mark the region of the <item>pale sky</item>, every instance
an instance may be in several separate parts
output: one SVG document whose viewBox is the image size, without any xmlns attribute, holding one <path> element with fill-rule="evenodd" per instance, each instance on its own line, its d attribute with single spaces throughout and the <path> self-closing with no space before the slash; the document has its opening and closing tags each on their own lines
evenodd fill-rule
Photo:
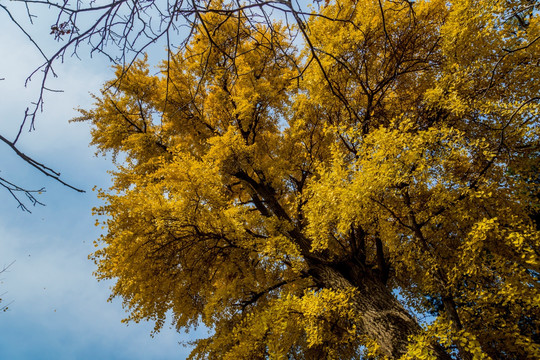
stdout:
<svg viewBox="0 0 540 360">
<path fill-rule="evenodd" d="M 98 283 L 92 274 L 96 267 L 87 257 L 94 250 L 93 241 L 99 237 L 100 229 L 95 227 L 90 208 L 99 204 L 92 187 L 107 187 L 110 178 L 106 171 L 111 168 L 110 159 L 96 158 L 93 149 L 88 146 L 90 139 L 88 126 L 80 123 L 68 124 L 68 120 L 77 115 L 76 107 L 89 107 L 91 103 L 90 92 L 97 93 L 102 83 L 111 75 L 110 64 L 102 57 L 97 56 L 93 59 L 68 59 L 65 64 L 57 65 L 59 77 L 49 85 L 65 90 L 60 94 L 48 94 L 45 100 L 44 111 L 37 120 L 35 132 L 24 132 L 19 144 L 20 150 L 61 172 L 64 180 L 88 192 L 79 194 L 43 176 L 15 156 L 7 146 L 0 144 L 0 176 L 28 188 L 46 188 L 46 192 L 38 197 L 46 206 L 31 207 L 32 215 L 19 210 L 16 202 L 7 191 L 0 189 L 0 267 L 15 262 L 0 278 L 0 293 L 5 303 L 10 303 L 8 312 L 0 313 L 0 358 L 8 360 L 31 359 L 184 359 L 190 351 L 178 343 L 197 335 L 187 335 L 167 328 L 153 338 L 149 337 L 154 324 L 122 324 L 121 320 L 126 316 L 119 299 L 108 303 L 110 282 Z M 0 133 L 12 140 L 26 108 L 34 98 L 39 84 L 39 78 L 35 78 L 28 88 L 24 88 L 24 79 L 41 61 L 39 54 L 9 20 L 6 13 L 0 8 L 0 78 L 5 78 L 0 84 Z M 39 14 L 42 22 L 38 21 L 33 31 L 46 44 L 44 50 L 52 51 L 55 44 L 48 33 L 47 14 Z M 28 23 L 20 12 L 15 12 L 23 22 Z M 204 336 L 205 330 L 199 330 L 199 336 Z M 1 0 L 0 4 L 12 5 Z"/>
</svg>

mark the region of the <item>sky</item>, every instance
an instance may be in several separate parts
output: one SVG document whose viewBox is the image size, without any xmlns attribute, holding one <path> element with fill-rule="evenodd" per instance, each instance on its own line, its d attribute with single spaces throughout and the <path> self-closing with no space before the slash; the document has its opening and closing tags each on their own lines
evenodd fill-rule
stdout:
<svg viewBox="0 0 540 360">
<path fill-rule="evenodd" d="M 112 169 L 110 159 L 94 156 L 95 149 L 88 146 L 90 140 L 89 125 L 67 122 L 78 114 L 75 107 L 88 108 L 93 104 L 89 93 L 98 93 L 102 83 L 112 76 L 110 64 L 104 57 L 96 56 L 91 59 L 84 55 L 82 60 L 70 58 L 57 66 L 58 78 L 49 83 L 50 87 L 63 89 L 63 93 L 46 94 L 43 113 L 38 116 L 35 132 L 24 131 L 18 144 L 22 151 L 56 170 L 61 171 L 63 180 L 87 191 L 81 195 L 43 176 L 20 159 L 4 144 L 0 144 L 0 176 L 27 188 L 38 189 L 44 186 L 46 191 L 37 197 L 45 206 L 30 207 L 31 213 L 24 212 L 17 208 L 17 203 L 7 191 L 0 189 L 0 268 L 12 264 L 0 277 L 0 296 L 10 309 L 0 315 L 0 358 L 8 360 L 39 359 L 184 359 L 190 351 L 179 343 L 207 334 L 203 328 L 189 334 L 179 333 L 167 327 L 152 338 L 153 323 L 128 324 L 120 323 L 126 316 L 119 299 L 107 302 L 112 282 L 99 282 L 91 275 L 96 266 L 87 257 L 94 249 L 93 241 L 99 237 L 101 229 L 95 227 L 91 209 L 100 204 L 92 187 L 106 188 L 111 180 L 106 171 Z M 0 83 L 0 134 L 13 140 L 25 110 L 36 97 L 39 85 L 37 77 L 25 88 L 24 79 L 40 64 L 40 55 L 0 8 L 0 78 L 4 78 Z M 31 30 L 49 54 L 57 46 L 47 28 L 52 22 L 48 13 L 39 13 L 39 17 Z M 26 24 L 25 14 L 14 10 L 14 15 Z M 0 5 L 8 3 L 0 0 Z"/>
</svg>

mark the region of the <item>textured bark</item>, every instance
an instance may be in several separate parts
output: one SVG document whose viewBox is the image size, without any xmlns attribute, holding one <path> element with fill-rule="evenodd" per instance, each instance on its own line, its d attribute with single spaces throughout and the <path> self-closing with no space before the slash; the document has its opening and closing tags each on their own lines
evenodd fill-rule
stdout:
<svg viewBox="0 0 540 360">
<path fill-rule="evenodd" d="M 365 333 L 379 344 L 381 352 L 386 356 L 392 359 L 398 359 L 407 352 L 408 338 L 422 330 L 416 321 L 403 307 L 389 289 L 378 276 L 368 271 L 360 271 L 358 266 L 350 263 L 337 267 L 324 264 L 310 264 L 310 273 L 321 287 L 336 289 L 346 289 L 352 286 L 358 290 L 352 304 L 360 315 L 359 324 Z M 452 359 L 440 346 L 435 345 L 433 350 L 437 359 Z"/>
</svg>

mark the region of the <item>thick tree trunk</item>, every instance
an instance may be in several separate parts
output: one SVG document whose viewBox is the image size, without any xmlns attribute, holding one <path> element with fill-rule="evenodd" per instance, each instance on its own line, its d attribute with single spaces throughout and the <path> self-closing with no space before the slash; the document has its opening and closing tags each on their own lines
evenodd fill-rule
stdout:
<svg viewBox="0 0 540 360">
<path fill-rule="evenodd" d="M 346 289 L 352 286 L 358 289 L 357 294 L 353 301 L 353 305 L 360 315 L 359 322 L 363 331 L 371 338 L 377 342 L 382 353 L 392 359 L 398 359 L 407 352 L 408 338 L 422 330 L 416 321 L 403 307 L 385 284 L 376 275 L 369 271 L 360 273 L 359 268 L 352 263 L 345 267 L 337 267 L 324 264 L 310 264 L 310 272 L 319 285 L 326 288 L 339 289 Z M 449 360 L 450 356 L 439 346 L 432 346 L 437 359 Z"/>
<path fill-rule="evenodd" d="M 353 287 L 358 290 L 353 305 L 360 315 L 359 323 L 363 331 L 379 345 L 382 353 L 390 359 L 398 359 L 407 352 L 409 337 L 420 332 L 421 328 L 414 318 L 406 311 L 380 277 L 361 265 L 362 261 L 353 260 L 333 266 L 320 260 L 311 253 L 311 243 L 295 225 L 287 232 L 290 238 L 298 245 L 309 267 L 308 271 L 315 281 L 320 287 L 341 290 Z M 270 211 L 281 220 L 292 224 L 291 218 L 275 197 L 276 192 L 269 184 L 259 183 L 249 176 L 246 172 L 238 171 L 233 175 L 238 179 L 246 182 L 257 196 L 253 197 L 254 203 L 263 216 L 270 216 Z M 438 360 L 451 360 L 450 356 L 438 345 L 431 346 Z M 265 203 L 261 202 L 259 198 L 264 199 Z"/>
</svg>

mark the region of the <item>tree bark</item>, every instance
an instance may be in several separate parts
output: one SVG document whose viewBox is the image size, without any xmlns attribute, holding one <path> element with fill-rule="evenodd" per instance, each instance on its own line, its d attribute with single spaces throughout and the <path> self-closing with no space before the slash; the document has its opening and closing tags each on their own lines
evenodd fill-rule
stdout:
<svg viewBox="0 0 540 360">
<path fill-rule="evenodd" d="M 381 279 L 370 271 L 359 271 L 359 266 L 351 262 L 338 267 L 325 264 L 310 264 L 310 273 L 320 287 L 342 290 L 353 287 L 357 289 L 356 295 L 352 300 L 352 305 L 360 315 L 359 323 L 363 331 L 380 346 L 380 351 L 390 359 L 398 359 L 407 352 L 409 337 L 420 332 L 421 328 L 415 319 L 406 311 L 387 286 L 385 286 Z M 436 359 L 447 360 L 452 358 L 438 345 L 433 345 L 432 349 Z"/>
</svg>

